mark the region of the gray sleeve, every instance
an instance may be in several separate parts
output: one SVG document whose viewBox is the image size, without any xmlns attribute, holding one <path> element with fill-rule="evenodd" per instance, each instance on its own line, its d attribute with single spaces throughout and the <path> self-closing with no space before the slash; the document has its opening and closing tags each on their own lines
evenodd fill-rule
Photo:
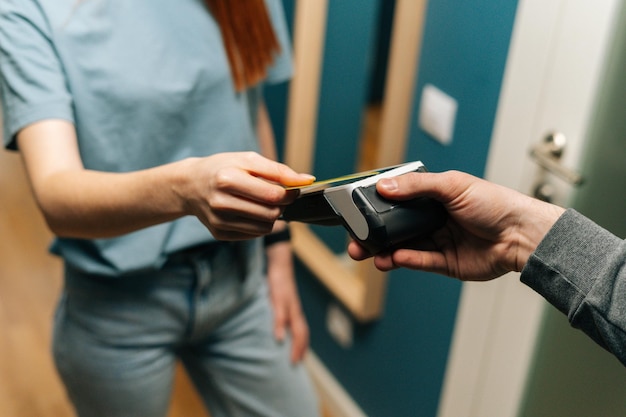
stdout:
<svg viewBox="0 0 626 417">
<path fill-rule="evenodd" d="M 626 241 L 620 239 L 572 209 L 568 209 L 552 228 L 531 256 L 522 272 L 521 281 L 543 296 L 550 303 L 567 315 L 572 326 L 581 329 L 595 341 L 613 354 L 626 366 Z"/>
</svg>

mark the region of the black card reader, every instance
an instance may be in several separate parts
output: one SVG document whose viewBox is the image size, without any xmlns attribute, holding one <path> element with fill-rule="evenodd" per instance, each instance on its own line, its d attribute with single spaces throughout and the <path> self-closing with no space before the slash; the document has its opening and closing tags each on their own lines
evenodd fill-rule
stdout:
<svg viewBox="0 0 626 417">
<path fill-rule="evenodd" d="M 353 238 L 373 254 L 390 249 L 407 240 L 429 235 L 444 225 L 447 218 L 447 214 L 442 204 L 432 198 L 422 197 L 405 201 L 393 201 L 382 197 L 376 190 L 376 183 L 381 179 L 413 172 L 427 172 L 425 166 L 419 161 L 407 163 L 324 181 L 316 182 L 310 185 L 298 188 L 300 193 L 297 199 L 285 208 L 281 218 L 287 221 L 295 221 L 328 226 L 343 225 Z"/>
</svg>

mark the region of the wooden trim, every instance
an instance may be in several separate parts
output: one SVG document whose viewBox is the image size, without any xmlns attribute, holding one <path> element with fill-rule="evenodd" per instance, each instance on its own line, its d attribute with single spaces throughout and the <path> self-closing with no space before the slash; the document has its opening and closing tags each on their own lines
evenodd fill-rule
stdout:
<svg viewBox="0 0 626 417">
<path fill-rule="evenodd" d="M 356 318 L 362 321 L 366 321 L 374 318 L 363 303 L 366 298 L 367 287 L 359 275 L 355 273 L 354 269 L 349 267 L 312 232 L 308 226 L 301 224 L 291 224 L 293 248 L 299 258 L 314 274 L 351 312 Z"/>
<path fill-rule="evenodd" d="M 381 122 L 377 150 L 376 166 L 381 167 L 402 163 L 405 159 L 407 138 L 410 124 L 415 81 L 418 67 L 418 62 L 422 39 L 424 17 L 426 12 L 427 0 L 398 0 L 396 5 L 384 97 L 382 107 Z M 359 263 L 357 272 L 362 278 L 366 289 L 363 302 L 364 314 L 377 318 L 382 315 L 387 285 L 387 274 L 377 269 L 372 260 Z"/>
<path fill-rule="evenodd" d="M 315 386 L 321 405 L 324 411 L 323 416 L 330 415 L 334 417 L 366 417 L 366 415 L 338 381 L 324 365 L 320 359 L 315 355 L 313 351 L 309 350 L 305 356 L 304 362 L 312 381 Z"/>
<path fill-rule="evenodd" d="M 410 124 L 415 83 L 422 40 L 423 27 L 427 4 L 427 0 L 397 0 L 395 12 L 387 75 L 381 120 L 381 126 L 376 164 L 380 167 L 398 164 L 405 160 L 407 136 Z"/>
<path fill-rule="evenodd" d="M 303 172 L 312 172 L 313 166 L 320 85 L 326 28 L 327 0 L 298 0 L 296 4 L 294 32 L 294 59 L 295 73 L 290 85 L 288 108 L 288 117 L 286 129 L 285 162 L 296 171 Z"/>
</svg>

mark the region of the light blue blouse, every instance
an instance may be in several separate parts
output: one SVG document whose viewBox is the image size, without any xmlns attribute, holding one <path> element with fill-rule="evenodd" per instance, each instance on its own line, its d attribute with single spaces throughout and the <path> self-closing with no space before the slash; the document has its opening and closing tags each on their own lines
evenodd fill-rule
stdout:
<svg viewBox="0 0 626 417">
<path fill-rule="evenodd" d="M 219 28 L 201 0 L 1 0 L 0 5 L 0 86 L 4 124 L 4 144 L 9 149 L 16 149 L 15 136 L 20 129 L 33 122 L 52 118 L 69 120 L 75 124 L 83 163 L 88 169 L 112 172 L 124 172 L 148 168 L 192 156 L 204 156 L 221 152 L 257 150 L 255 117 L 261 93 L 261 86 L 239 94 L 234 91 Z M 111 275 L 159 267 L 171 252 L 213 240 L 209 231 L 194 217 L 188 216 L 172 222 L 151 227 L 116 238 L 91 240 L 59 238 L 53 243 L 52 251 L 77 268 L 89 272 Z M 282 49 L 268 75 L 267 81 L 277 82 L 287 80 L 292 72 L 290 46 L 280 0 L 266 0 Z"/>
</svg>

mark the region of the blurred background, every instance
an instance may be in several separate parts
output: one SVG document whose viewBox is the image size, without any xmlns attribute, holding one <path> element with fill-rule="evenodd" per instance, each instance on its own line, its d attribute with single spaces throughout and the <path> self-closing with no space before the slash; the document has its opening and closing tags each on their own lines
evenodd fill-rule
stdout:
<svg viewBox="0 0 626 417">
<path fill-rule="evenodd" d="M 307 164 L 319 180 L 375 167 L 379 162 L 420 160 L 432 171 L 461 170 L 578 210 L 617 235 L 626 238 L 626 77 L 626 8 L 622 1 L 460 0 L 283 0 L 294 37 L 296 79 L 289 85 L 267 86 L 266 97 L 284 160 Z M 490 417 L 626 415 L 626 372 L 618 361 L 568 325 L 567 319 L 522 285 L 515 274 L 493 283 L 468 284 L 426 273 L 398 270 L 381 277 L 360 280 L 360 270 L 350 263 L 345 267 L 362 287 L 342 287 L 343 276 L 323 278 L 303 255 L 313 247 L 299 245 L 298 284 L 311 331 L 311 351 L 307 360 L 328 417 L 481 416 Z M 18 154 L 0 151 L 0 415 L 15 417 L 73 416 L 49 354 L 51 319 L 61 284 L 61 263 L 46 253 L 51 236 L 33 202 Z M 529 154 L 557 132 L 568 139 L 559 166 L 584 178 L 581 185 L 572 185 L 563 174 L 543 169 Z M 170 416 L 206 416 L 184 374 L 178 372 Z M 345 263 L 346 233 L 340 228 L 315 227 L 310 230 L 339 263 Z M 349 300 L 359 290 L 374 308 L 362 314 Z M 311 150 L 293 148 L 308 136 Z M 306 114 L 310 123 L 299 123 Z M 300 83 L 313 88 L 295 88 Z"/>
</svg>

